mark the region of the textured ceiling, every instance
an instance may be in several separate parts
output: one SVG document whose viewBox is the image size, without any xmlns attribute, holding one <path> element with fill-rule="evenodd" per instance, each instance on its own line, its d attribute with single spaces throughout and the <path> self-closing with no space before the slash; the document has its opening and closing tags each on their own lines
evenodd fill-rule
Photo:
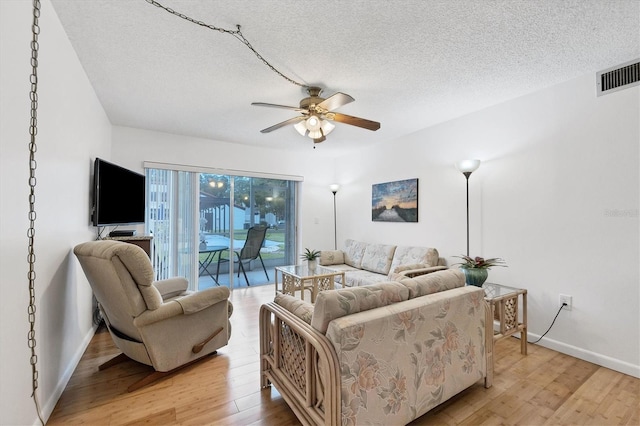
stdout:
<svg viewBox="0 0 640 426">
<path fill-rule="evenodd" d="M 318 149 L 332 155 L 391 140 L 433 125 L 585 74 L 594 72 L 640 57 L 640 3 L 636 0 L 541 0 L 537 1 L 491 0 L 440 1 L 332 0 L 317 2 L 294 0 L 159 0 L 163 5 L 214 26 L 231 29 L 240 24 L 244 35 L 265 59 L 287 76 L 302 83 L 321 86 L 325 97 L 341 90 L 357 100 L 336 111 L 381 122 L 381 130 L 373 132 L 339 123 Z M 312 149 L 312 140 L 298 135 L 291 125 L 264 135 L 259 130 L 297 115 L 294 111 L 250 106 L 256 101 L 296 106 L 307 93 L 271 71 L 242 43 L 230 35 L 199 26 L 176 17 L 144 0 L 51 0 L 54 7 L 112 124 L 239 143 L 286 149 Z"/>
</svg>

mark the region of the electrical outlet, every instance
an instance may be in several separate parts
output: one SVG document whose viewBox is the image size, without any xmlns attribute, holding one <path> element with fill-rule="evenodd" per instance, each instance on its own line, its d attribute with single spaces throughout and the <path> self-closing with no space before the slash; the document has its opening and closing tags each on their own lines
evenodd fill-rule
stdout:
<svg viewBox="0 0 640 426">
<path fill-rule="evenodd" d="M 572 310 L 572 296 L 568 295 L 560 294 L 559 297 L 559 306 L 561 306 L 566 303 L 566 306 L 563 307 L 564 310 Z"/>
</svg>

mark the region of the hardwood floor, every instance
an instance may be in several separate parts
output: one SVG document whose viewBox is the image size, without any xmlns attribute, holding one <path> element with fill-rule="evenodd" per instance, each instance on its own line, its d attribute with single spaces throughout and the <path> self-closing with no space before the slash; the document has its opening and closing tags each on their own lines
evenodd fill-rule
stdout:
<svg viewBox="0 0 640 426">
<path fill-rule="evenodd" d="M 229 345 L 220 349 L 217 354 L 188 367 L 167 378 L 132 393 L 126 393 L 126 387 L 150 371 L 150 367 L 128 361 L 99 372 L 97 366 L 119 353 L 104 328 L 95 335 L 50 418 L 47 425 L 74 424 L 105 425 L 155 425 L 174 424 L 197 425 L 241 425 L 258 424 L 283 426 L 300 424 L 274 387 L 260 391 L 258 310 L 261 303 L 273 300 L 274 288 L 270 285 L 234 290 L 232 297 L 235 309 L 232 318 L 233 331 Z M 494 385 L 489 390 L 477 384 L 413 422 L 412 425 L 431 425 L 435 424 L 460 425 L 495 424 L 552 425 L 640 425 L 640 380 L 536 345 L 529 345 L 529 356 L 521 356 L 517 339 L 506 339 L 497 343 Z"/>
</svg>

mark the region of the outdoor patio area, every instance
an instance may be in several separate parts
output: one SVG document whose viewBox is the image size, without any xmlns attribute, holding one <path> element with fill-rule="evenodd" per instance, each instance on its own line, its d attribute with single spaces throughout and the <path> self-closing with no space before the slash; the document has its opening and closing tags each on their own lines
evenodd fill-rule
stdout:
<svg viewBox="0 0 640 426">
<path fill-rule="evenodd" d="M 267 275 L 263 269 L 259 258 L 244 264 L 245 271 L 249 284 L 242 273 L 238 276 L 239 263 L 233 263 L 234 272 L 233 277 L 233 288 L 245 288 L 249 285 L 254 286 L 273 284 L 275 279 L 275 266 L 285 265 L 284 252 L 284 241 L 277 241 L 282 239 L 283 231 L 273 230 L 268 230 L 260 254 L 265 264 Z M 215 280 L 218 264 L 218 252 L 204 272 L 200 267 L 199 288 L 203 289 L 216 286 Z M 208 248 L 217 247 L 231 247 L 231 240 L 228 236 L 216 234 L 202 234 L 202 238 Z M 217 278 L 218 284 L 222 286 L 229 286 L 230 281 L 229 268 L 230 262 L 223 261 L 220 265 L 220 269 Z M 233 250 L 239 253 L 245 243 L 246 237 L 246 231 L 240 231 L 235 233 L 233 241 Z M 225 250 L 220 253 L 223 259 L 233 258 L 229 250 Z M 201 251 L 200 257 L 201 263 L 206 258 L 206 254 Z"/>
<path fill-rule="evenodd" d="M 250 286 L 253 287 L 275 283 L 275 271 L 274 267 L 268 268 L 266 269 L 270 279 L 268 281 L 260 264 L 252 270 L 246 270 L 246 274 L 249 279 Z M 209 275 L 205 274 L 199 276 L 199 290 L 217 286 L 212 278 Z M 247 284 L 241 272 L 239 279 L 236 271 L 233 277 L 234 283 L 234 288 L 246 288 Z M 218 276 L 218 281 L 221 286 L 229 286 L 229 275 L 226 271 L 223 275 L 222 273 Z"/>
</svg>

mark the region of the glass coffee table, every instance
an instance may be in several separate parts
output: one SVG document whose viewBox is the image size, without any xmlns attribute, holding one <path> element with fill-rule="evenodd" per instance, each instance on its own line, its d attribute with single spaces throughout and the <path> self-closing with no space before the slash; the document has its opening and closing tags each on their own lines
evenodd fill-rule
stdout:
<svg viewBox="0 0 640 426">
<path fill-rule="evenodd" d="M 519 332 L 521 343 L 521 354 L 527 355 L 527 290 L 493 283 L 484 283 L 482 286 L 485 292 L 485 298 L 491 307 L 493 312 L 493 318 L 498 324 L 498 330 L 494 331 L 494 342 Z"/>
<path fill-rule="evenodd" d="M 342 282 L 344 282 L 344 272 L 337 271 L 317 265 L 315 269 L 311 270 L 305 265 L 291 265 L 289 266 L 280 266 L 275 268 L 275 292 L 280 291 L 284 294 L 289 294 L 295 296 L 295 291 L 301 291 L 301 300 L 304 300 L 304 292 L 308 289 L 311 293 L 311 303 L 314 303 L 317 295 L 319 291 L 334 289 L 335 279 L 338 275 L 342 277 Z M 279 291 L 279 285 L 278 276 L 280 273 L 282 277 L 282 287 Z"/>
</svg>

